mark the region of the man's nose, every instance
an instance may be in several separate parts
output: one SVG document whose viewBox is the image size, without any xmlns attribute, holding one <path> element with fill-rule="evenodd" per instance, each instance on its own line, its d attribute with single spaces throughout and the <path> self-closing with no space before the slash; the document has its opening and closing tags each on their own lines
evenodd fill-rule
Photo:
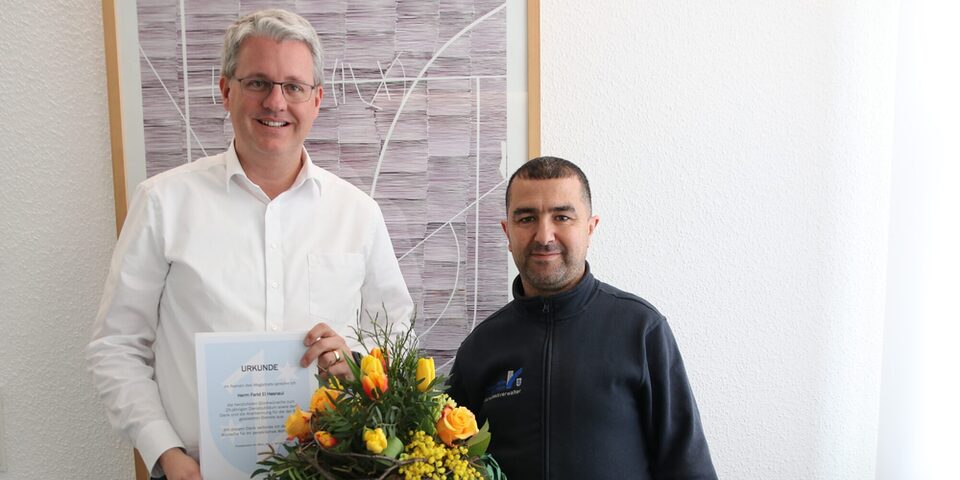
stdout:
<svg viewBox="0 0 960 480">
<path fill-rule="evenodd" d="M 549 221 L 540 221 L 537 227 L 535 239 L 539 244 L 547 245 L 555 240 L 555 229 L 553 224 Z"/>
<path fill-rule="evenodd" d="M 287 102 L 283 94 L 282 86 L 279 84 L 274 84 L 267 94 L 263 101 L 263 106 L 271 111 L 280 111 L 285 110 Z"/>
</svg>

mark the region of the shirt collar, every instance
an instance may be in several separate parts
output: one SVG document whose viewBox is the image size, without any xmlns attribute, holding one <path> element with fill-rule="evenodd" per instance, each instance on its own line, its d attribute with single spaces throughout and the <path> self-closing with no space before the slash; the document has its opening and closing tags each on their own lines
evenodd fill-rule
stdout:
<svg viewBox="0 0 960 480">
<path fill-rule="evenodd" d="M 301 169 L 290 188 L 291 190 L 297 188 L 308 180 L 315 182 L 318 188 L 321 186 L 322 174 L 323 170 L 315 165 L 312 161 L 305 147 L 302 147 L 301 159 L 303 160 Z M 225 187 L 229 193 L 232 178 L 238 176 L 249 185 L 253 184 L 246 175 L 239 161 L 235 148 L 235 142 L 231 141 L 227 150 L 224 154 L 225 158 Z"/>
</svg>

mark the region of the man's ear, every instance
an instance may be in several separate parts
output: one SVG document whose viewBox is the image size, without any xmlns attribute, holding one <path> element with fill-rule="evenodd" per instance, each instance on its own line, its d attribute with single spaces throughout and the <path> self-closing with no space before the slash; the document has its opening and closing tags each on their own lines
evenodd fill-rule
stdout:
<svg viewBox="0 0 960 480">
<path fill-rule="evenodd" d="M 588 223 L 588 239 L 591 238 L 600 220 L 598 215 L 594 215 L 589 218 Z"/>
<path fill-rule="evenodd" d="M 220 77 L 219 86 L 221 93 L 222 102 L 225 110 L 229 111 L 229 94 L 231 89 L 229 85 L 229 80 L 224 76 Z"/>
<path fill-rule="evenodd" d="M 509 232 L 507 226 L 507 220 L 501 220 L 501 226 L 505 235 L 507 239 L 508 245 L 508 251 L 512 252 L 512 247 L 510 243 L 510 239 Z"/>
<path fill-rule="evenodd" d="M 315 110 L 318 114 L 324 92 L 322 86 L 316 86 L 317 92 L 315 100 Z"/>
</svg>

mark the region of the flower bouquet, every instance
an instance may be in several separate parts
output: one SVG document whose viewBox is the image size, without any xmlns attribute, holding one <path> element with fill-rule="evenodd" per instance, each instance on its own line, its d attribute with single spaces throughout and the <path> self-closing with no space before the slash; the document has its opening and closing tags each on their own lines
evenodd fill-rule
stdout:
<svg viewBox="0 0 960 480">
<path fill-rule="evenodd" d="M 318 375 L 320 386 L 311 397 L 308 411 L 297 406 L 284 425 L 289 439 L 278 449 L 271 448 L 252 476 L 264 475 L 267 480 L 402 479 L 505 479 L 494 459 L 485 452 L 491 438 L 486 424 L 478 430 L 474 414 L 464 407 L 459 407 L 441 390 L 445 379 L 436 375 L 433 359 L 420 357 L 412 324 L 407 331 L 395 335 L 389 322 L 382 325 L 373 317 L 373 331 L 364 331 L 359 324 L 353 331 L 367 353 L 358 364 L 349 355 L 345 359 L 353 374 L 353 379 L 323 378 Z M 368 349 L 365 340 L 373 340 L 374 346 Z"/>
</svg>

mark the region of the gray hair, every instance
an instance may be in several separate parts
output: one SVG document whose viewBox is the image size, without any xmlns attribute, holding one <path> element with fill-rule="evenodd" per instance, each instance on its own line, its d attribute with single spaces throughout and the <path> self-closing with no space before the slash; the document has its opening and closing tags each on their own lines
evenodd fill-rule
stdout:
<svg viewBox="0 0 960 480">
<path fill-rule="evenodd" d="M 265 37 L 278 41 L 292 40 L 303 42 L 310 48 L 313 60 L 313 83 L 319 85 L 323 82 L 323 53 L 321 43 L 314 27 L 305 19 L 299 15 L 285 10 L 277 9 L 269 9 L 256 11 L 238 19 L 225 32 L 222 56 L 221 75 L 227 78 L 234 78 L 237 66 L 237 59 L 241 44 L 247 37 Z"/>
</svg>

